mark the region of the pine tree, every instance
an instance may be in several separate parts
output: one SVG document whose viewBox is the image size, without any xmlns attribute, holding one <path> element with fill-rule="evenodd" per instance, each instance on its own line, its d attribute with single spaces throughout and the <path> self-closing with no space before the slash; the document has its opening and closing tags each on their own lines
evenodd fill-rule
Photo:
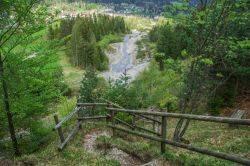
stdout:
<svg viewBox="0 0 250 166">
<path fill-rule="evenodd" d="M 97 96 L 97 94 L 95 94 L 95 90 L 97 86 L 98 78 L 95 70 L 91 65 L 87 67 L 81 83 L 80 93 L 79 102 L 87 103 L 91 103 L 94 102 Z"/>
</svg>

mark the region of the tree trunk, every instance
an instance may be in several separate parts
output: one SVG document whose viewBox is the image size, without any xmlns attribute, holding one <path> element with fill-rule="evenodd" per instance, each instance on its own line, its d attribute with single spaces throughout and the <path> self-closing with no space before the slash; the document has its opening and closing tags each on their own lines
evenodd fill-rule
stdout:
<svg viewBox="0 0 250 166">
<path fill-rule="evenodd" d="M 8 122 L 9 130 L 11 137 L 13 146 L 15 153 L 15 155 L 20 155 L 20 152 L 18 146 L 15 130 L 13 122 L 13 118 L 12 114 L 10 110 L 10 105 L 9 98 L 8 89 L 4 76 L 4 71 L 3 62 L 1 54 L 0 55 L 0 77 L 2 84 L 3 94 L 3 98 L 4 110 L 6 113 L 7 118 Z"/>
</svg>

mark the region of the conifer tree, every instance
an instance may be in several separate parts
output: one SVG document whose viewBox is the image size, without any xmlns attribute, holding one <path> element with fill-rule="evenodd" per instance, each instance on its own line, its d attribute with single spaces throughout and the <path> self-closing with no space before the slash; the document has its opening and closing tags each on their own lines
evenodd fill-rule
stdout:
<svg viewBox="0 0 250 166">
<path fill-rule="evenodd" d="M 96 97 L 95 90 L 97 86 L 98 78 L 95 70 L 91 65 L 87 67 L 81 83 L 80 93 L 79 102 L 83 102 L 84 103 L 88 102 L 90 103 L 94 102 L 94 101 Z"/>
</svg>

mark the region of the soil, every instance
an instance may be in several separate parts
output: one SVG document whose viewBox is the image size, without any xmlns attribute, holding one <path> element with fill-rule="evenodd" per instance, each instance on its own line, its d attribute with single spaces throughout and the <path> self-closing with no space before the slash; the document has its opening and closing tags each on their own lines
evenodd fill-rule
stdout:
<svg viewBox="0 0 250 166">
<path fill-rule="evenodd" d="M 245 118 L 250 118 L 250 95 L 245 95 L 247 96 L 241 96 L 237 97 L 235 103 L 233 107 L 227 107 L 222 109 L 222 114 L 225 116 L 230 117 L 233 112 L 237 110 L 244 110 L 245 112 Z"/>
<path fill-rule="evenodd" d="M 85 136 L 84 141 L 84 146 L 87 151 L 92 152 L 98 153 L 102 155 L 106 155 L 108 158 L 116 160 L 122 165 L 120 166 L 138 166 L 142 164 L 142 161 L 141 161 L 137 158 L 127 153 L 122 150 L 115 147 L 112 147 L 107 150 L 97 148 L 96 141 L 97 137 L 102 136 L 111 137 L 112 135 L 112 134 L 111 130 L 105 129 L 100 130 L 96 129 L 97 130 L 93 130 Z"/>
</svg>

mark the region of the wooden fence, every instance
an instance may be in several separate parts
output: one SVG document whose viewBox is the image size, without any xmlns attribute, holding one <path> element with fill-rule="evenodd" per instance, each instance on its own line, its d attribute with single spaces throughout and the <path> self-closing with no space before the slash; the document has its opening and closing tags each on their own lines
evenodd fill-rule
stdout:
<svg viewBox="0 0 250 166">
<path fill-rule="evenodd" d="M 57 115 L 54 116 L 56 125 L 53 129 L 58 131 L 59 136 L 61 143 L 58 148 L 61 152 L 67 143 L 73 135 L 80 127 L 83 122 L 87 120 L 96 119 L 104 119 L 108 122 L 108 126 L 112 128 L 114 135 L 116 131 L 120 131 L 138 136 L 155 141 L 160 142 L 161 146 L 161 152 L 164 153 L 166 144 L 181 148 L 187 149 L 196 152 L 207 155 L 212 156 L 234 162 L 246 165 L 250 165 L 250 160 L 243 158 L 239 156 L 211 150 L 190 145 L 170 140 L 167 140 L 167 124 L 168 118 L 188 119 L 192 120 L 201 121 L 221 123 L 233 124 L 250 126 L 250 119 L 239 119 L 222 117 L 206 116 L 187 114 L 182 114 L 162 112 L 149 111 L 145 111 L 131 110 L 125 109 L 118 105 L 114 103 L 108 101 L 105 103 L 78 103 L 74 111 L 65 118 L 60 123 Z M 88 107 L 92 107 L 92 111 L 98 107 L 103 107 L 105 111 L 100 114 L 97 112 L 91 116 L 78 116 L 78 121 L 76 125 L 73 129 L 68 135 L 65 140 L 62 130 L 62 125 L 80 111 L 86 111 Z M 139 119 L 141 120 L 145 120 L 148 122 L 152 122 L 153 126 L 154 126 L 152 130 L 147 128 L 144 126 L 142 127 L 135 122 Z M 126 113 L 132 117 L 132 122 L 128 122 L 121 119 L 116 115 L 119 113 Z M 156 125 L 160 126 L 160 132 L 154 130 Z M 125 128 L 121 126 L 127 127 Z"/>
</svg>

